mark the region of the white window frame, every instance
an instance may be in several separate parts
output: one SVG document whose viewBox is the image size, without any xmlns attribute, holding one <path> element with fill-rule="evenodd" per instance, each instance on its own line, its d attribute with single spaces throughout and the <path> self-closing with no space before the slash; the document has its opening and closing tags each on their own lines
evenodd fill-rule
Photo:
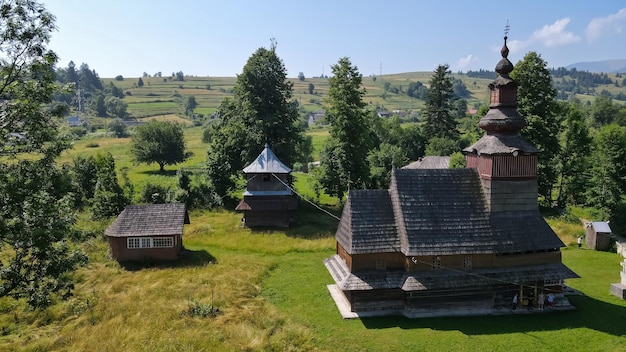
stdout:
<svg viewBox="0 0 626 352">
<path fill-rule="evenodd" d="M 157 248 L 170 248 L 174 247 L 175 243 L 174 236 L 170 236 L 166 237 L 127 237 L 127 248 L 130 249 Z"/>
</svg>

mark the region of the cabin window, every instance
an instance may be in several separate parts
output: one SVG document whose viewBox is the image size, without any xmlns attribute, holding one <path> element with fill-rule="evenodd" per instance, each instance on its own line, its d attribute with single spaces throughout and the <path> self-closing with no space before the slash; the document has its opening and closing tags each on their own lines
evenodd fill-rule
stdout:
<svg viewBox="0 0 626 352">
<path fill-rule="evenodd" d="M 129 249 L 136 248 L 140 248 L 140 238 L 128 238 L 127 241 L 127 246 Z"/>
<path fill-rule="evenodd" d="M 434 257 L 433 258 L 432 265 L 432 269 L 440 269 L 441 267 L 441 256 L 436 256 Z"/>
<path fill-rule="evenodd" d="M 127 239 L 127 248 L 131 249 L 148 248 L 170 248 L 174 246 L 174 237 L 154 237 L 156 238 L 148 237 L 131 237 Z"/>
<path fill-rule="evenodd" d="M 263 182 L 269 182 L 270 180 L 270 175 L 263 175 L 262 178 Z"/>
<path fill-rule="evenodd" d="M 386 263 L 385 259 L 379 258 L 377 258 L 376 263 L 376 269 L 379 270 L 385 270 L 386 268 Z"/>
<path fill-rule="evenodd" d="M 472 256 L 470 255 L 465 255 L 464 258 L 464 262 L 463 267 L 466 269 L 472 269 Z"/>
</svg>

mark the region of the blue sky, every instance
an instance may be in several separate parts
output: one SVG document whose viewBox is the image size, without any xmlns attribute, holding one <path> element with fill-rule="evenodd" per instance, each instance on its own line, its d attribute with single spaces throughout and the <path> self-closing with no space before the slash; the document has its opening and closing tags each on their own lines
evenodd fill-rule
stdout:
<svg viewBox="0 0 626 352">
<path fill-rule="evenodd" d="M 66 67 L 71 59 L 77 64 L 86 63 L 102 77 L 139 77 L 144 72 L 151 74 L 161 71 L 165 75 L 182 70 L 186 75 L 209 76 L 234 76 L 240 73 L 250 55 L 260 47 L 270 48 L 270 38 L 276 38 L 278 54 L 285 64 L 289 77 L 296 77 L 300 71 L 307 77 L 330 73 L 330 67 L 342 57 L 348 57 L 364 76 L 419 71 L 432 71 L 440 64 L 449 64 L 453 71 L 485 69 L 493 70 L 498 61 L 505 26 L 509 21 L 509 58 L 514 64 L 530 51 L 537 51 L 552 68 L 579 62 L 626 58 L 626 3 L 612 0 L 578 1 L 512 1 L 462 0 L 417 1 L 322 0 L 312 1 L 263 0 L 254 1 L 232 0 L 216 1 L 108 0 L 104 1 L 42 0 L 47 9 L 57 17 L 57 28 L 49 45 L 60 57 L 59 66 Z"/>
</svg>

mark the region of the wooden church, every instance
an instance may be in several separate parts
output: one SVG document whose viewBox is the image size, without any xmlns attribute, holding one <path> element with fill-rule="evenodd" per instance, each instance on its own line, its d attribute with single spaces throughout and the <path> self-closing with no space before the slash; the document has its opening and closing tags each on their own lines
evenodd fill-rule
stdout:
<svg viewBox="0 0 626 352">
<path fill-rule="evenodd" d="M 408 311 L 412 308 L 427 308 L 442 302 L 475 300 L 494 303 L 498 297 L 508 302 L 517 292 L 520 304 L 541 292 L 560 291 L 563 279 L 579 277 L 562 263 L 560 248 L 565 246 L 543 218 L 538 209 L 537 172 L 537 148 L 520 136 L 519 132 L 525 125 L 525 120 L 516 109 L 517 83 L 508 76 L 514 67 L 509 60 L 505 37 L 501 60 L 495 68 L 499 75 L 490 85 L 490 109 L 478 124 L 486 133 L 477 143 L 463 150 L 467 161 L 465 169 L 428 169 L 422 168 L 393 170 L 389 190 L 350 190 L 336 234 L 336 254 L 324 261 L 335 282 L 330 291 L 338 292 L 354 313 L 370 310 Z"/>
<path fill-rule="evenodd" d="M 288 185 L 291 169 L 282 163 L 266 143 L 264 149 L 254 161 L 243 169 L 248 183 L 242 199 L 235 209 L 244 213 L 242 221 L 244 226 L 249 228 L 262 227 L 289 227 L 290 211 L 297 210 L 297 201 Z"/>
</svg>

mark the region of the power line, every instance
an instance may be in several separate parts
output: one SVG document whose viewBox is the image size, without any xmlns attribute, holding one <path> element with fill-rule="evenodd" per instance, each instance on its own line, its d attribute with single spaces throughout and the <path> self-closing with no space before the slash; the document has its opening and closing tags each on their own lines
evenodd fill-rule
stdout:
<svg viewBox="0 0 626 352">
<path fill-rule="evenodd" d="M 281 180 L 278 176 L 273 173 L 271 174 L 280 182 L 301 198 L 319 210 L 339 221 L 341 221 L 341 219 L 335 215 L 320 207 L 316 204 L 312 202 L 305 197 L 303 196 L 299 193 L 293 188 Z"/>
</svg>

